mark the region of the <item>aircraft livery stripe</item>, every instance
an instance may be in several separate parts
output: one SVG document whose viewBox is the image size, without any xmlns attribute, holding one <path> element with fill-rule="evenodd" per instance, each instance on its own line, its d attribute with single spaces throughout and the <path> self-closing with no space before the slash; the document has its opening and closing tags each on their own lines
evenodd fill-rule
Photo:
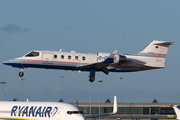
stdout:
<svg viewBox="0 0 180 120">
<path fill-rule="evenodd" d="M 36 119 L 28 118 L 16 117 L 0 117 L 0 119 L 10 119 L 23 120 L 38 120 Z"/>
<path fill-rule="evenodd" d="M 146 53 L 140 52 L 137 54 L 142 54 L 155 55 L 165 55 L 166 57 L 166 54 L 162 54 L 154 53 Z"/>
<path fill-rule="evenodd" d="M 86 63 L 74 62 L 70 62 L 56 61 L 52 61 L 40 60 L 36 60 L 22 59 L 12 59 L 10 60 L 14 60 L 27 61 L 33 61 L 44 62 L 48 62 L 61 63 L 65 63 L 78 64 L 87 64 L 87 65 L 91 63 Z"/>
</svg>

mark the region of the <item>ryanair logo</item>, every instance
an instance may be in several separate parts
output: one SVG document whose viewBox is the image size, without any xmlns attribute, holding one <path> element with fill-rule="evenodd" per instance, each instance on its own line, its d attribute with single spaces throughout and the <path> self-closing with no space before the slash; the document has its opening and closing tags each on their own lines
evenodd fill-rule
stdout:
<svg viewBox="0 0 180 120">
<path fill-rule="evenodd" d="M 58 107 L 53 107 L 47 106 L 41 107 L 43 106 L 36 107 L 38 106 L 13 106 L 11 112 L 11 116 L 27 117 L 52 117 L 57 113 L 58 109 Z"/>
</svg>

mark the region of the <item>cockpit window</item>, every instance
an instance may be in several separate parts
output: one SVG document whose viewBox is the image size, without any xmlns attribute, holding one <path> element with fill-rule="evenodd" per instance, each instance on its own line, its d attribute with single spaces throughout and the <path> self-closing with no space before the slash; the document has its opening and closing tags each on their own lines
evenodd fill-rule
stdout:
<svg viewBox="0 0 180 120">
<path fill-rule="evenodd" d="M 33 51 L 24 56 L 27 57 L 34 57 L 39 56 L 39 52 L 35 52 Z"/>
<path fill-rule="evenodd" d="M 83 112 L 81 111 L 67 111 L 67 114 L 71 115 L 72 114 L 83 114 Z"/>
</svg>

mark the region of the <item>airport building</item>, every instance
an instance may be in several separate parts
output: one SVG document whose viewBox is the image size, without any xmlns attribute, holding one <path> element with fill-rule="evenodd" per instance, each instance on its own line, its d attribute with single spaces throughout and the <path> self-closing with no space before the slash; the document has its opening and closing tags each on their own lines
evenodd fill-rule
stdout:
<svg viewBox="0 0 180 120">
<path fill-rule="evenodd" d="M 147 119 L 156 120 L 164 120 L 169 119 L 167 120 L 174 119 L 172 120 L 176 119 L 176 115 L 174 109 L 170 106 L 179 104 L 180 106 L 180 103 L 117 103 L 118 108 L 118 112 L 116 115 L 105 117 L 101 117 L 101 119 L 112 120 L 120 120 L 124 119 L 137 120 Z M 101 103 L 100 106 L 100 113 L 109 113 L 113 111 L 113 103 Z M 84 114 L 90 114 L 90 103 L 78 103 L 78 107 L 82 110 Z M 91 114 L 99 114 L 99 103 L 91 103 Z M 75 105 L 77 104 L 75 103 L 70 103 Z M 100 118 L 95 118 L 98 119 Z"/>
</svg>

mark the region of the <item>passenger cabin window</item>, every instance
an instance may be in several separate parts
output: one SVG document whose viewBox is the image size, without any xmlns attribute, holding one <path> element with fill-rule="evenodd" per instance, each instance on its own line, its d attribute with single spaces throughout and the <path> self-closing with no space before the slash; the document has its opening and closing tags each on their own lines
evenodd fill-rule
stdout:
<svg viewBox="0 0 180 120">
<path fill-rule="evenodd" d="M 75 56 L 75 60 L 78 60 L 78 56 Z"/>
<path fill-rule="evenodd" d="M 71 56 L 68 56 L 69 61 L 71 58 Z"/>
<path fill-rule="evenodd" d="M 64 55 L 61 55 L 61 59 L 64 59 Z"/>
<path fill-rule="evenodd" d="M 57 55 L 54 55 L 54 58 L 57 58 Z"/>
<path fill-rule="evenodd" d="M 32 52 L 34 51 L 31 52 L 24 56 L 27 57 L 34 57 L 39 56 L 39 52 Z"/>
<path fill-rule="evenodd" d="M 84 55 L 82 58 L 82 60 L 85 60 L 86 59 Z"/>
<path fill-rule="evenodd" d="M 67 114 L 71 115 L 72 114 L 83 114 L 83 112 L 81 111 L 67 111 Z"/>
</svg>

